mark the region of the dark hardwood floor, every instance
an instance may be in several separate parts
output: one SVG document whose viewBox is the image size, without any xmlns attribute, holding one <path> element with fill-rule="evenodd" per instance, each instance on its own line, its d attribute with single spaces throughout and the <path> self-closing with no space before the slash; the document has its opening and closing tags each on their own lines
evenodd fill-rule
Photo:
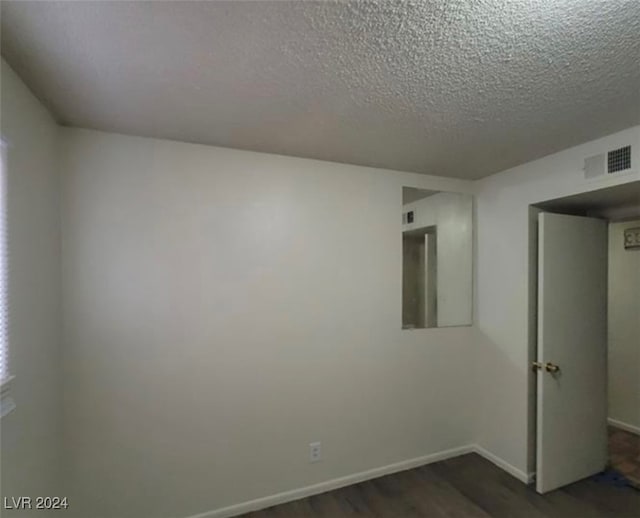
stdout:
<svg viewBox="0 0 640 518">
<path fill-rule="evenodd" d="M 640 436 L 618 428 L 613 427 L 609 427 L 609 449 L 611 466 L 629 480 L 631 484 L 640 489 Z"/>
<path fill-rule="evenodd" d="M 580 518 L 613 517 L 640 518 L 640 491 L 626 487 L 621 488 L 588 479 L 544 495 L 537 494 L 533 488 L 522 483 L 476 454 L 469 454 L 444 461 L 368 481 L 282 505 L 243 515 L 245 518 L 370 517 L 409 518 L 413 517 L 446 518 Z"/>
</svg>

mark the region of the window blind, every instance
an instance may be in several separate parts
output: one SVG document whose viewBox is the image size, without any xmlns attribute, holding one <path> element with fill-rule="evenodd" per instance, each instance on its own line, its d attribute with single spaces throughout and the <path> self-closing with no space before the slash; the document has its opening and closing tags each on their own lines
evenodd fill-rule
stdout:
<svg viewBox="0 0 640 518">
<path fill-rule="evenodd" d="M 7 241 L 7 212 L 6 208 L 7 202 L 6 190 L 7 185 L 6 170 L 6 147 L 0 140 L 0 247 L 0 382 L 7 380 L 9 376 L 8 355 L 8 266 Z"/>
</svg>

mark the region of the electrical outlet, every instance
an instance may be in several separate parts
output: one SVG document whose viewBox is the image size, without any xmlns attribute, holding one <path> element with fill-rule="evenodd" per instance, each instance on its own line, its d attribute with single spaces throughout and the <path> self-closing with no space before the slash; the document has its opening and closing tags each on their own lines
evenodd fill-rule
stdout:
<svg viewBox="0 0 640 518">
<path fill-rule="evenodd" d="M 321 442 L 313 442 L 309 444 L 309 461 L 312 463 L 320 461 L 322 457 L 321 448 Z"/>
</svg>

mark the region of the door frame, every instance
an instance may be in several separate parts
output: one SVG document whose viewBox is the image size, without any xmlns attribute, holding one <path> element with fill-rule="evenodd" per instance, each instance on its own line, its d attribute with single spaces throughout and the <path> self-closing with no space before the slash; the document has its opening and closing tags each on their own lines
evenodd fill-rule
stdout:
<svg viewBox="0 0 640 518">
<path fill-rule="evenodd" d="M 623 182 L 611 182 L 609 178 L 597 180 L 584 188 L 577 191 L 542 198 L 530 202 L 528 206 L 528 275 L 527 354 L 527 432 L 526 471 L 529 483 L 533 483 L 536 477 L 537 431 L 537 375 L 531 369 L 532 362 L 537 360 L 538 322 L 537 316 L 538 302 L 538 214 L 542 212 L 553 212 L 561 214 L 584 215 L 606 219 L 609 223 L 638 217 L 637 207 L 622 203 L 618 204 L 612 202 L 607 207 L 603 206 L 589 214 L 580 214 L 576 211 L 551 209 L 546 209 L 541 207 L 549 204 L 589 193 L 596 195 L 614 188 L 636 186 L 640 185 L 640 179 Z"/>
</svg>

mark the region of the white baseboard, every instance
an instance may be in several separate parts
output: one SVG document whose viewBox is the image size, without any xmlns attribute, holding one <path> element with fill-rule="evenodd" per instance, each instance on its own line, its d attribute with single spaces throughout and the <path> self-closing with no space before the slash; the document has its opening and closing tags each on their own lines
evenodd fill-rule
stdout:
<svg viewBox="0 0 640 518">
<path fill-rule="evenodd" d="M 610 418 L 608 418 L 607 421 L 609 425 L 635 434 L 640 436 L 640 427 L 635 426 L 621 421 Z"/>
<path fill-rule="evenodd" d="M 443 451 L 360 472 L 319 483 L 275 494 L 190 516 L 187 518 L 227 518 L 304 498 L 386 475 L 406 470 L 455 457 L 465 454 L 475 452 L 505 471 L 526 484 L 533 482 L 536 473 L 525 473 L 479 445 L 473 444 Z"/>
<path fill-rule="evenodd" d="M 477 453 L 497 466 L 526 484 L 532 483 L 535 479 L 535 472 L 527 473 L 519 469 L 482 447 L 476 444 L 477 445 L 473 445 L 473 451 Z"/>
<path fill-rule="evenodd" d="M 249 501 L 190 516 L 187 518 L 227 518 L 296 500 L 354 484 L 382 476 L 406 470 L 476 451 L 474 445 L 468 445 L 457 448 L 446 450 L 429 455 L 419 457 L 337 478 L 316 484 L 267 496 Z"/>
</svg>

